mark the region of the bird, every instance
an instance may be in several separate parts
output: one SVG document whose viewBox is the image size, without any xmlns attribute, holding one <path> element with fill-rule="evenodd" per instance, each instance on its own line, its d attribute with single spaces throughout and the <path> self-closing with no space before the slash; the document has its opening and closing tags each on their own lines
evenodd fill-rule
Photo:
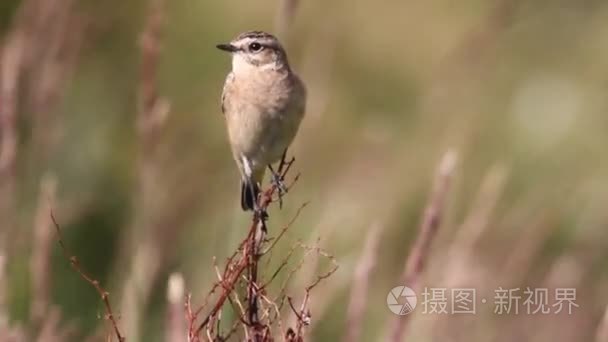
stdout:
<svg viewBox="0 0 608 342">
<path fill-rule="evenodd" d="M 241 209 L 259 211 L 257 200 L 262 182 L 267 168 L 271 171 L 275 184 L 279 185 L 280 179 L 271 166 L 285 157 L 286 151 L 295 138 L 306 109 L 306 88 L 303 82 L 290 66 L 284 47 L 274 35 L 261 31 L 248 31 L 240 34 L 228 43 L 215 45 L 219 49 L 231 54 L 231 71 L 227 74 L 221 96 L 221 109 L 225 118 L 228 137 L 233 157 L 240 172 L 241 180 Z"/>
</svg>

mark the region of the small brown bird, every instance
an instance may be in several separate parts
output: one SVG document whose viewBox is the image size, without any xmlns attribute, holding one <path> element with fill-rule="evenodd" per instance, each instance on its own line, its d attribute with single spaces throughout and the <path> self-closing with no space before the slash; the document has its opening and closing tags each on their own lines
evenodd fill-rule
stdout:
<svg viewBox="0 0 608 342">
<path fill-rule="evenodd" d="M 259 31 L 249 31 L 241 34 L 229 43 L 217 45 L 217 48 L 232 53 L 232 70 L 227 76 L 223 89 L 221 105 L 226 120 L 229 140 L 233 155 L 241 174 L 241 205 L 244 210 L 257 210 L 257 197 L 267 166 L 273 173 L 273 181 L 280 181 L 270 166 L 281 159 L 296 135 L 305 110 L 306 92 L 304 84 L 290 67 L 286 53 L 277 38 L 270 34 Z"/>
</svg>

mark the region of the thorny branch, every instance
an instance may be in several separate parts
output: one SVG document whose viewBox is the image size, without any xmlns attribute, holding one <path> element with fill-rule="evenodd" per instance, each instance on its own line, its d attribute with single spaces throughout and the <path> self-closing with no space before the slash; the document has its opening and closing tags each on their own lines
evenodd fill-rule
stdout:
<svg viewBox="0 0 608 342">
<path fill-rule="evenodd" d="M 293 341 L 301 340 L 303 329 L 310 321 L 308 306 L 310 291 L 322 281 L 332 275 L 338 267 L 333 257 L 316 246 L 311 248 L 299 242 L 293 247 L 267 280 L 263 281 L 260 277 L 259 260 L 265 256 L 270 257 L 272 250 L 285 235 L 307 204 L 306 202 L 299 207 L 294 215 L 274 238 L 266 238 L 266 223 L 267 215 L 253 215 L 247 236 L 239 245 L 236 250 L 227 260 L 222 272 L 214 259 L 214 267 L 218 279 L 197 309 L 193 311 L 189 295 L 186 304 L 186 315 L 189 323 L 188 341 L 198 342 L 202 333 L 211 341 L 225 340 L 238 330 L 238 324 L 242 327 L 245 341 L 271 341 L 273 326 L 276 323 L 283 336 L 294 335 Z M 328 258 L 335 265 L 330 271 L 317 277 L 313 283 L 305 288 L 305 296 L 299 310 L 293 310 L 299 320 L 295 329 L 290 328 L 284 333 L 281 317 L 281 310 L 286 298 L 290 300 L 285 293 L 284 285 L 279 295 L 273 300 L 266 293 L 268 285 L 285 269 L 296 248 L 304 249 L 305 255 L 315 252 Z M 258 197 L 258 207 L 265 213 L 271 204 L 280 201 L 279 184 L 273 184 Z M 237 317 L 227 334 L 223 335 L 219 323 L 222 310 L 227 300 Z M 295 160 L 294 158 L 287 161 L 283 157 L 277 170 L 281 182 L 285 179 Z M 198 318 L 216 292 L 219 293 L 217 299 L 199 323 Z M 299 178 L 297 174 L 287 188 L 287 192 Z M 288 274 L 287 278 L 301 267 L 301 263 Z M 244 299 L 241 300 L 239 289 L 244 289 Z"/>
<path fill-rule="evenodd" d="M 218 287 L 222 287 L 222 292 L 216 303 L 200 324 L 196 330 L 189 328 L 189 340 L 196 341 L 201 331 L 215 318 L 234 289 L 243 272 L 250 267 L 250 274 L 248 283 L 253 285 L 248 286 L 248 309 L 249 316 L 248 325 L 252 325 L 257 319 L 257 297 L 254 285 L 257 275 L 257 262 L 259 259 L 259 248 L 264 240 L 263 236 L 257 236 L 264 230 L 265 224 L 265 218 L 261 215 L 254 214 L 247 238 L 242 242 L 237 250 L 228 260 L 222 280 L 215 284 L 210 293 L 211 295 Z M 273 196 L 278 189 L 278 185 L 274 184 L 264 192 L 258 200 L 258 206 L 264 213 L 273 201 Z M 281 161 L 278 170 L 278 174 L 284 179 L 295 159 L 292 158 L 289 162 Z M 193 323 L 205 304 L 203 304 L 191 318 L 189 322 Z M 233 260 L 239 252 L 243 252 L 241 258 L 235 261 Z M 255 273 L 255 277 L 251 276 Z"/>
</svg>

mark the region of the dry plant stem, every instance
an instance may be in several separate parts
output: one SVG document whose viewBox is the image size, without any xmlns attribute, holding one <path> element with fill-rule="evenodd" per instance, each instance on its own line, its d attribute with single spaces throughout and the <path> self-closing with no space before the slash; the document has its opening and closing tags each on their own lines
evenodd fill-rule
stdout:
<svg viewBox="0 0 608 342">
<path fill-rule="evenodd" d="M 273 313 L 277 316 L 273 319 L 270 315 L 270 311 L 269 310 L 268 317 L 268 325 L 271 326 L 276 321 L 278 325 L 279 331 L 280 331 L 282 336 L 285 336 L 285 332 L 283 326 L 280 313 L 281 307 L 267 297 L 263 294 L 261 294 L 260 297 L 273 311 Z"/>
<path fill-rule="evenodd" d="M 265 284 L 260 287 L 263 289 L 265 288 L 273 282 L 278 275 L 288 264 L 288 263 L 296 249 L 296 246 L 293 246 L 289 251 L 285 257 L 283 261 L 277 268 L 266 282 Z"/>
<path fill-rule="evenodd" d="M 249 264 L 249 278 L 247 281 L 248 323 L 252 330 L 254 341 L 261 340 L 260 333 L 261 326 L 259 320 L 258 289 L 259 291 L 258 280 L 258 263 L 261 256 L 261 252 L 262 246 L 265 240 L 265 236 L 267 231 L 266 227 L 264 214 L 260 215 L 254 214 L 252 222 L 251 232 L 248 244 L 249 244 L 248 252 L 246 256 Z M 270 189 L 259 201 L 259 207 L 262 208 L 262 213 L 266 213 L 268 206 L 273 202 L 272 197 L 275 190 L 279 192 L 279 200 L 282 205 L 279 185 L 275 183 Z M 284 179 L 285 175 L 289 170 L 295 159 L 288 163 L 285 160 L 285 153 L 280 162 L 277 173 L 280 180 Z"/>
<path fill-rule="evenodd" d="M 271 251 L 278 242 L 284 235 L 291 226 L 299 216 L 302 211 L 308 204 L 308 202 L 304 202 L 297 210 L 296 213 L 293 217 L 283 228 L 279 234 L 275 239 L 274 237 L 272 244 L 261 254 L 265 254 Z"/>
<path fill-rule="evenodd" d="M 272 325 L 277 323 L 283 336 L 293 336 L 292 341 L 300 341 L 304 332 L 304 328 L 310 324 L 310 314 L 309 309 L 310 293 L 319 283 L 333 274 L 338 268 L 335 258 L 317 246 L 310 247 L 298 242 L 273 274 L 263 285 L 259 284 L 259 262 L 261 257 L 272 250 L 285 234 L 290 225 L 294 222 L 306 204 L 303 204 L 294 216 L 279 233 L 276 238 L 265 239 L 265 227 L 262 220 L 264 215 L 254 215 L 247 236 L 239 245 L 236 251 L 228 258 L 222 274 L 214 258 L 214 267 L 218 280 L 205 298 L 203 304 L 193 313 L 189 296 L 186 305 L 186 315 L 189 323 L 188 341 L 199 341 L 202 334 L 209 340 L 225 340 L 235 332 L 240 324 L 243 329 L 245 338 L 249 341 L 272 341 Z M 329 259 L 333 265 L 329 271 L 316 277 L 305 289 L 304 299 L 298 309 L 293 309 L 298 319 L 294 325 L 296 329 L 290 329 L 285 334 L 280 315 L 283 304 L 290 299 L 284 294 L 286 283 L 281 287 L 281 292 L 273 301 L 266 295 L 266 286 L 283 270 L 296 247 L 304 249 L 304 259 L 312 252 Z M 219 322 L 226 300 L 230 303 L 238 317 L 226 335 L 219 330 Z M 270 204 L 277 201 L 274 197 L 278 189 L 278 184 L 273 184 L 258 198 L 258 206 L 265 212 Z M 219 294 L 210 310 L 200 323 L 196 323 L 199 315 L 207 304 L 209 299 L 219 288 Z M 282 161 L 278 169 L 283 180 L 293 164 L 293 158 L 290 162 Z M 245 288 L 246 301 L 241 302 L 236 286 Z M 296 270 L 300 268 L 304 260 L 287 275 L 288 280 Z M 270 248 L 263 245 L 270 242 Z"/>
<path fill-rule="evenodd" d="M 140 150 L 138 155 L 139 161 L 138 169 L 139 175 L 139 210 L 144 212 L 139 215 L 145 216 L 147 211 L 151 210 L 151 200 L 154 196 L 155 182 L 154 178 L 157 172 L 157 167 L 154 156 L 158 142 L 158 135 L 169 113 L 169 104 L 166 100 L 159 97 L 157 87 L 157 77 L 161 46 L 161 32 L 164 16 L 162 0 L 153 0 L 149 12 L 145 26 L 140 38 L 140 50 L 141 58 L 137 123 L 138 142 Z"/>
<path fill-rule="evenodd" d="M 290 270 L 286 277 L 286 278 L 283 282 L 281 287 L 282 289 L 278 296 L 275 299 L 275 301 L 280 299 L 278 298 L 285 298 L 287 290 L 287 286 L 292 279 L 296 272 L 300 271 L 311 253 L 312 253 L 312 250 L 306 250 L 303 256 L 298 264 Z M 291 249 L 295 250 L 296 245 Z M 290 254 L 292 253 L 290 250 Z"/>
<path fill-rule="evenodd" d="M 441 278 L 443 279 L 441 284 L 450 288 L 455 288 L 480 277 L 478 265 L 475 261 L 475 248 L 480 241 L 484 232 L 487 228 L 497 203 L 502 193 L 507 176 L 507 171 L 502 165 L 493 165 L 483 179 L 481 185 L 470 209 L 464 221 L 455 234 L 446 254 L 445 265 L 446 272 L 442 272 Z"/>
<path fill-rule="evenodd" d="M 192 339 L 200 333 L 221 308 L 229 295 L 234 289 L 236 282 L 248 265 L 246 258 L 241 258 L 238 262 L 235 268 L 230 268 L 228 274 L 224 273 L 223 279 L 224 280 L 217 284 L 222 287 L 223 291 L 209 314 L 208 314 L 195 331 L 191 328 L 189 333 Z M 200 307 L 192 317 L 192 322 L 194 321 L 201 310 Z M 212 292 L 219 286 L 214 285 Z M 250 239 L 251 233 L 247 239 Z"/>
<path fill-rule="evenodd" d="M 141 63 L 139 93 L 139 105 L 138 126 L 140 138 L 144 148 L 152 148 L 155 146 L 156 136 L 167 118 L 168 112 L 168 102 L 159 96 L 157 88 L 157 81 L 158 67 L 160 62 L 161 42 L 161 36 L 164 17 L 164 4 L 163 0 L 153 0 L 151 5 L 146 24 L 140 39 Z"/>
<path fill-rule="evenodd" d="M 370 273 L 372 272 L 376 264 L 376 258 L 380 234 L 383 227 L 379 224 L 373 224 L 366 238 L 364 248 L 356 268 L 351 293 L 349 306 L 347 310 L 346 331 L 344 342 L 356 342 L 360 340 L 361 331 L 363 324 L 363 318 L 366 305 L 369 286 Z"/>
<path fill-rule="evenodd" d="M 291 297 L 286 297 L 292 310 L 297 319 L 296 324 L 296 331 L 291 330 L 294 335 L 295 340 L 298 341 L 303 339 L 304 327 L 310 325 L 311 321 L 311 314 L 309 308 L 310 293 L 315 287 L 319 285 L 321 281 L 328 278 L 338 270 L 339 266 L 333 256 L 321 249 L 318 245 L 314 247 L 304 245 L 300 241 L 299 246 L 308 252 L 315 252 L 319 255 L 324 257 L 330 260 L 332 264 L 332 268 L 324 274 L 318 275 L 312 283 L 305 288 L 305 294 L 299 309 L 297 311 L 295 308 Z"/>
<path fill-rule="evenodd" d="M 322 281 L 328 278 L 336 272 L 339 266 L 334 256 L 323 250 L 318 245 L 314 247 L 305 245 L 300 242 L 300 246 L 304 249 L 316 252 L 317 254 L 326 258 L 332 263 L 332 268 L 324 274 L 317 275 L 315 280 L 309 285 L 305 289 L 307 293 L 313 289 Z"/>
<path fill-rule="evenodd" d="M 35 162 L 38 168 L 44 169 L 58 142 L 61 116 L 57 111 L 72 74 L 75 69 L 84 43 L 92 41 L 83 39 L 87 33 L 88 23 L 83 16 L 79 15 L 74 0 L 57 0 L 53 1 L 31 0 L 36 8 L 35 20 L 28 31 L 29 48 L 26 59 L 27 69 L 25 81 L 26 113 L 32 113 L 31 142 L 28 144 L 36 146 L 34 154 L 30 160 Z"/>
<path fill-rule="evenodd" d="M 118 341 L 122 342 L 126 340 L 121 333 L 111 307 L 109 299 L 109 293 L 98 283 L 100 282 L 84 271 L 80 265 L 79 261 L 76 256 L 70 253 L 64 242 L 61 228 L 56 219 L 52 210 L 50 212 L 50 217 L 55 228 L 59 244 L 65 257 L 69 262 L 71 266 L 80 276 L 83 279 L 93 287 L 98 292 L 105 307 L 106 314 L 105 318 L 111 322 L 111 326 Z"/>
<path fill-rule="evenodd" d="M 224 274 L 223 280 L 218 283 L 222 288 L 222 293 L 218 300 L 211 311 L 201 323 L 198 328 L 193 334 L 198 335 L 203 328 L 207 325 L 212 318 L 216 316 L 221 309 L 225 301 L 233 291 L 237 281 L 242 274 L 249 265 L 249 259 L 245 257 L 238 261 L 236 267 L 227 269 L 228 272 Z M 251 229 L 246 241 L 248 242 L 254 238 L 257 222 Z M 251 245 L 246 243 L 246 247 L 243 252 L 247 255 L 252 252 L 249 251 Z M 218 286 L 214 286 L 213 290 Z M 200 309 L 196 312 L 200 312 Z"/>
<path fill-rule="evenodd" d="M 245 320 L 246 312 L 240 300 L 238 295 L 233 293 L 232 299 L 229 295 L 228 299 L 233 308 L 236 306 L 238 310 L 234 311 L 239 313 L 239 319 L 234 323 L 236 327 L 240 321 L 245 324 L 242 324 L 246 340 L 249 340 L 248 331 Z M 213 260 L 214 268 L 220 284 L 222 283 L 223 279 L 222 275 L 217 264 L 217 260 L 214 256 Z M 231 329 L 230 333 L 224 338 L 227 339 L 233 333 L 235 329 Z"/>
<path fill-rule="evenodd" d="M 258 341 L 257 331 L 256 331 L 259 325 L 258 312 L 259 308 L 258 303 L 257 287 L 258 279 L 258 263 L 260 256 L 259 251 L 265 235 L 266 229 L 263 217 L 259 218 L 257 223 L 254 217 L 255 231 L 255 236 L 251 238 L 249 243 L 250 245 L 248 250 L 249 252 L 247 256 L 249 265 L 249 278 L 247 282 L 248 318 L 248 323 L 253 329 L 255 334 L 254 336 L 254 340 Z"/>
<path fill-rule="evenodd" d="M 129 232 L 130 236 L 126 240 L 130 243 L 137 241 L 136 248 L 124 246 L 121 252 L 125 258 L 130 257 L 129 274 L 121 292 L 121 311 L 129 340 L 140 340 L 140 326 L 143 310 L 146 306 L 169 249 L 158 247 L 164 243 L 170 246 L 164 239 L 168 238 L 165 230 L 181 226 L 174 221 L 184 215 L 176 216 L 169 211 L 173 208 L 160 202 L 163 183 L 159 182 L 161 170 L 158 160 L 158 147 L 160 133 L 169 114 L 169 102 L 158 95 L 157 84 L 158 69 L 161 57 L 161 49 L 162 31 L 165 17 L 164 0 L 152 0 L 146 18 L 139 42 L 140 52 L 140 64 L 138 90 L 137 135 L 138 150 L 137 161 L 137 186 L 134 206 L 133 227 Z"/>
<path fill-rule="evenodd" d="M 186 323 L 184 319 L 183 310 L 184 284 L 184 277 L 179 273 L 174 273 L 169 276 L 167 291 L 167 312 L 165 328 L 165 342 L 180 342 L 186 340 L 185 332 L 186 330 Z"/>
<path fill-rule="evenodd" d="M 8 252 L 4 241 L 16 223 L 14 205 L 19 140 L 17 126 L 17 115 L 32 113 L 37 115 L 28 122 L 37 127 L 41 117 L 48 117 L 55 107 L 61 94 L 66 77 L 73 68 L 76 55 L 79 50 L 82 27 L 72 30 L 69 35 L 67 26 L 75 23 L 70 0 L 54 1 L 52 5 L 40 0 L 22 0 L 12 19 L 12 24 L 4 38 L 0 53 L 0 216 L 3 222 L 0 226 L 0 324 L 4 319 L 4 299 L 3 272 Z M 41 256 L 50 250 L 50 226 L 47 212 L 40 217 L 41 203 L 35 225 L 34 238 L 35 246 L 31 260 L 33 295 L 31 315 L 34 321 L 48 301 L 48 289 L 43 288 L 47 283 L 49 272 L 48 268 L 43 267 L 45 256 Z M 49 150 L 53 144 L 39 143 L 42 132 L 52 131 L 48 126 L 43 130 L 33 129 L 27 143 L 35 146 L 36 150 Z M 43 106 L 28 108 L 26 104 L 36 99 L 46 99 Z M 68 40 L 77 42 L 68 45 Z M 47 230 L 42 229 L 46 224 Z"/>
<path fill-rule="evenodd" d="M 446 199 L 450 188 L 451 180 L 455 168 L 456 160 L 456 156 L 454 151 L 448 151 L 443 157 L 440 163 L 430 198 L 425 209 L 422 221 L 419 228 L 419 233 L 407 259 L 405 269 L 400 280 L 402 284 L 411 288 L 415 291 L 419 291 L 419 282 L 430 252 L 430 247 L 440 225 Z M 390 340 L 396 342 L 402 341 L 410 316 L 396 316 L 392 322 L 390 330 L 391 336 Z"/>
<path fill-rule="evenodd" d="M 7 257 L 6 233 L 11 230 L 14 222 L 14 212 L 13 208 L 15 180 L 15 171 L 18 142 L 17 121 L 17 104 L 20 75 L 22 70 L 22 56 L 24 52 L 24 36 L 18 28 L 6 36 L 4 44 L 1 48 L 0 63 L 0 216 L 3 221 L 0 225 L 0 326 L 8 321 L 7 314 L 4 309 L 6 305 L 5 267 L 7 262 Z"/>
<path fill-rule="evenodd" d="M 492 214 L 499 199 L 502 193 L 504 185 L 508 175 L 507 169 L 500 165 L 494 165 L 487 173 L 483 180 L 473 205 L 467 217 L 454 238 L 456 247 L 452 247 L 452 249 L 460 248 L 461 251 L 470 251 L 480 239 L 491 218 Z"/>
<path fill-rule="evenodd" d="M 24 46 L 24 36 L 18 32 L 14 32 L 7 37 L 4 45 L 2 48 L 0 76 L 0 133 L 0 178 L 1 184 L 7 183 L 8 178 L 14 176 L 14 169 L 17 152 L 17 135 L 16 126 L 17 106 L 18 90 Z"/>
<path fill-rule="evenodd" d="M 280 7 L 278 13 L 276 17 L 275 22 L 276 31 L 279 37 L 283 38 L 283 40 L 288 42 L 287 38 L 289 34 L 296 12 L 297 8 L 299 4 L 299 0 L 281 0 Z"/>
<path fill-rule="evenodd" d="M 261 252 L 267 230 L 265 224 L 265 219 L 264 215 L 254 215 L 252 225 L 252 234 L 250 237 L 249 247 L 247 257 L 249 260 L 249 278 L 247 282 L 248 318 L 248 323 L 252 328 L 253 337 L 254 341 L 261 341 L 260 331 L 263 327 L 260 323 L 259 318 L 258 289 L 259 291 L 258 278 L 258 263 L 260 258 L 263 254 Z M 265 214 L 268 207 L 273 201 L 272 197 L 275 191 L 279 193 L 280 206 L 282 206 L 281 190 L 279 188 L 280 184 L 274 184 L 268 193 L 260 199 L 262 211 Z M 280 161 L 277 173 L 279 176 L 279 181 L 282 181 L 296 159 L 292 158 L 290 162 L 286 162 L 285 152 Z"/>
<path fill-rule="evenodd" d="M 57 342 L 70 341 L 74 340 L 77 329 L 72 323 L 64 327 L 60 326 L 62 319 L 61 310 L 57 307 L 51 307 L 46 314 L 45 318 L 40 329 L 40 332 L 36 339 L 37 342 Z M 6 340 L 0 339 L 2 341 Z"/>
<path fill-rule="evenodd" d="M 286 286 L 284 293 L 288 293 L 299 292 L 299 289 L 308 285 L 314 282 L 317 270 L 319 267 L 320 257 L 318 254 L 314 254 L 315 248 L 304 247 L 305 246 L 300 240 L 298 243 L 298 247 L 303 247 L 305 252 L 298 265 L 291 270 L 287 275 L 287 279 L 285 279 L 284 286 Z M 333 229 L 336 225 L 332 223 L 328 226 L 322 220 L 313 231 L 310 235 L 310 240 L 309 245 L 313 246 L 319 244 L 321 235 L 327 238 L 331 238 Z M 288 321 L 288 326 L 293 327 L 298 323 L 294 314 Z"/>
<path fill-rule="evenodd" d="M 224 279 L 232 274 L 235 270 L 235 265 L 233 262 L 234 259 L 242 250 L 248 239 L 244 239 L 241 243 L 237 249 L 227 260 L 222 279 L 220 282 L 214 283 L 211 289 L 205 297 L 203 303 L 199 306 L 195 312 L 192 312 L 191 301 L 191 295 L 188 295 L 186 304 L 187 312 L 187 317 L 189 322 L 193 323 L 201 312 L 203 311 L 208 304 L 211 297 L 219 287 L 226 289 Z M 190 327 L 190 335 L 194 333 L 192 325 Z M 216 261 L 214 257 L 214 264 Z"/>
<path fill-rule="evenodd" d="M 257 283 L 259 258 L 263 255 L 262 250 L 263 245 L 266 241 L 264 228 L 263 215 L 254 214 L 252 220 L 247 237 L 239 246 L 236 252 L 228 258 L 223 274 L 218 274 L 219 282 L 214 285 L 201 306 L 193 313 L 189 302 L 187 306 L 189 325 L 188 337 L 189 341 L 198 341 L 201 332 L 206 329 L 209 334 L 211 324 L 216 321 L 226 300 L 232 302 L 231 296 L 239 280 L 245 271 L 249 271 L 246 279 L 247 289 L 247 296 L 246 321 L 242 322 L 253 331 L 249 332 L 254 340 L 264 340 L 264 336 L 270 332 L 259 321 L 259 297 L 263 288 Z M 264 213 L 273 201 L 273 197 L 278 190 L 277 184 L 273 184 L 268 190 L 264 191 L 258 200 L 258 206 Z M 209 298 L 220 287 L 221 293 L 210 311 L 196 328 L 194 324 L 198 316 L 206 305 Z M 289 162 L 282 160 L 276 172 L 284 179 L 296 159 L 292 158 Z M 273 244 L 284 234 L 285 227 Z M 296 216 L 302 211 L 298 210 Z M 239 302 L 237 297 L 234 302 Z M 290 224 L 296 219 L 290 220 Z"/>
<path fill-rule="evenodd" d="M 38 325 L 45 316 L 49 306 L 49 293 L 51 286 L 51 271 L 50 264 L 51 248 L 53 240 L 52 227 L 52 223 L 48 213 L 54 205 L 56 194 L 56 179 L 52 176 L 46 175 L 41 182 L 41 186 L 34 226 L 34 230 L 32 254 L 30 261 L 30 273 L 32 277 L 31 286 L 31 302 L 30 315 L 32 323 Z"/>
</svg>

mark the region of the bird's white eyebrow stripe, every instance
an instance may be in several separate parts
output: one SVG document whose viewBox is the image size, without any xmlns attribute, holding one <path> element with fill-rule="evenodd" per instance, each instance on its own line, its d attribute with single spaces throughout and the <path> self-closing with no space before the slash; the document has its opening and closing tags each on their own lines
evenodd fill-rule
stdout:
<svg viewBox="0 0 608 342">
<path fill-rule="evenodd" d="M 244 39 L 240 39 L 239 42 L 243 42 L 244 44 L 248 44 L 255 41 L 255 39 L 249 38 L 242 38 Z"/>
</svg>

